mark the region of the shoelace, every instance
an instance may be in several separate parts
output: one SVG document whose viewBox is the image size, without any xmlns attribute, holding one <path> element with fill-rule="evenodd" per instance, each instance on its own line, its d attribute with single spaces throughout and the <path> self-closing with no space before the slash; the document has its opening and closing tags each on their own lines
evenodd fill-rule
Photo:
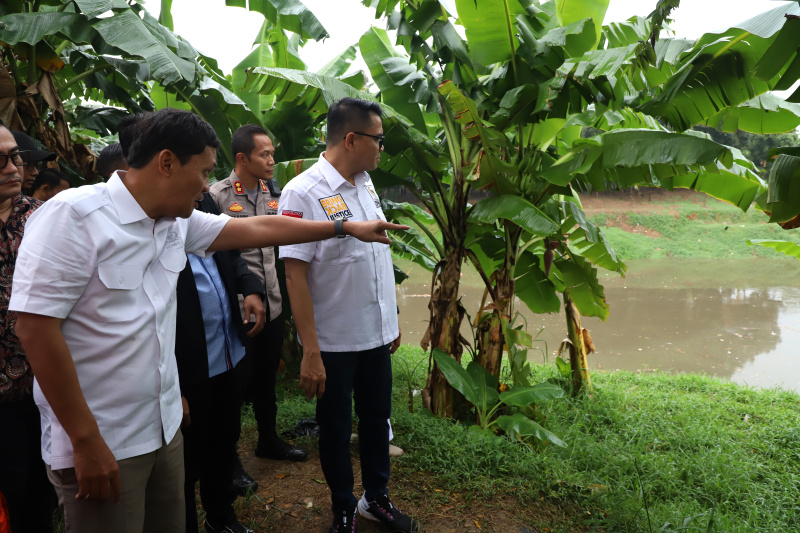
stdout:
<svg viewBox="0 0 800 533">
<path fill-rule="evenodd" d="M 344 528 L 348 527 L 347 523 L 348 521 L 348 517 L 346 513 L 342 518 L 342 522 L 341 524 Z M 355 521 L 353 518 L 352 523 L 350 527 L 350 533 L 355 533 Z M 340 524 L 337 524 L 334 530 L 334 533 L 340 533 L 340 529 L 339 530 Z M 345 531 L 342 531 L 341 533 L 345 533 Z"/>
</svg>

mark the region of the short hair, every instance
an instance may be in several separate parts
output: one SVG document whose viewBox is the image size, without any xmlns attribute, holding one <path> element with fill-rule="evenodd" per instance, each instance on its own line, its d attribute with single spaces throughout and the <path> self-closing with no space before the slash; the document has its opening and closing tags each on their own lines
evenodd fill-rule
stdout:
<svg viewBox="0 0 800 533">
<path fill-rule="evenodd" d="M 126 160 L 123 154 L 121 143 L 114 143 L 105 147 L 99 154 L 97 160 L 97 170 L 105 182 L 107 181 L 113 172 L 127 166 Z"/>
<path fill-rule="evenodd" d="M 122 156 L 127 159 L 127 154 L 136 132 L 135 126 L 146 114 L 142 112 L 133 115 L 129 115 L 120 120 L 118 124 L 118 137 L 122 152 Z"/>
<path fill-rule="evenodd" d="M 63 181 L 69 182 L 68 176 L 64 173 L 58 170 L 51 168 L 45 168 L 36 176 L 31 191 L 31 195 L 42 186 L 47 185 L 53 188 L 57 187 Z"/>
<path fill-rule="evenodd" d="M 380 118 L 383 114 L 381 108 L 378 103 L 360 99 L 345 97 L 333 103 L 330 107 L 327 116 L 327 131 L 328 137 L 327 144 L 331 146 L 338 144 L 347 133 L 368 128 L 371 123 L 371 115 L 376 115 Z"/>
<path fill-rule="evenodd" d="M 130 167 L 135 169 L 144 168 L 161 150 L 169 150 L 174 153 L 182 164 L 186 164 L 192 156 L 202 153 L 207 147 L 219 148 L 219 140 L 210 125 L 198 116 L 190 112 L 171 108 L 167 108 L 144 115 L 126 128 L 120 130 L 120 143 L 123 147 L 123 153 Z"/>
<path fill-rule="evenodd" d="M 235 160 L 237 153 L 244 153 L 248 159 L 255 147 L 254 137 L 257 135 L 268 135 L 267 131 L 261 126 L 251 124 L 247 124 L 240 127 L 233 133 L 231 142 L 232 154 Z"/>
</svg>

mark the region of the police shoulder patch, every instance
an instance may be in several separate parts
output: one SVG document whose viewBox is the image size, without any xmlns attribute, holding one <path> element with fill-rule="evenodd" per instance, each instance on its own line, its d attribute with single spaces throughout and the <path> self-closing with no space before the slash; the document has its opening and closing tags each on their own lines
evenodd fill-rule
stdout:
<svg viewBox="0 0 800 533">
<path fill-rule="evenodd" d="M 243 186 L 241 182 L 237 180 L 233 183 L 235 192 L 238 194 L 244 194 L 244 190 Z"/>
<path fill-rule="evenodd" d="M 244 207 L 238 203 L 234 202 L 228 209 L 233 212 L 238 212 L 243 211 Z"/>
</svg>

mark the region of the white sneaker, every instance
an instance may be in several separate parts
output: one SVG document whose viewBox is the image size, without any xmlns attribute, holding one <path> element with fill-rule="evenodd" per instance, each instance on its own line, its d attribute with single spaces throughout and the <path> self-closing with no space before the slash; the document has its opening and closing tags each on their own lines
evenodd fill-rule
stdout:
<svg viewBox="0 0 800 533">
<path fill-rule="evenodd" d="M 389 447 L 389 456 L 392 457 L 398 457 L 404 455 L 404 450 L 401 448 L 397 446 L 390 444 Z"/>
</svg>

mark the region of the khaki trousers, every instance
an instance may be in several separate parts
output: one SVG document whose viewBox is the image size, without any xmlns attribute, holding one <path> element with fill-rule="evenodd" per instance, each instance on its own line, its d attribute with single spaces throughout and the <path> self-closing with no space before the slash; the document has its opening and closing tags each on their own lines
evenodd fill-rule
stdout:
<svg viewBox="0 0 800 533">
<path fill-rule="evenodd" d="M 115 505 L 111 501 L 79 500 L 74 497 L 79 490 L 74 468 L 53 471 L 48 467 L 48 476 L 57 493 L 60 507 L 64 515 L 66 533 L 185 533 L 185 521 L 183 442 L 182 435 L 180 430 L 170 444 L 163 443 L 160 449 L 144 455 L 118 461 L 121 483 L 121 496 L 119 504 Z"/>
</svg>

